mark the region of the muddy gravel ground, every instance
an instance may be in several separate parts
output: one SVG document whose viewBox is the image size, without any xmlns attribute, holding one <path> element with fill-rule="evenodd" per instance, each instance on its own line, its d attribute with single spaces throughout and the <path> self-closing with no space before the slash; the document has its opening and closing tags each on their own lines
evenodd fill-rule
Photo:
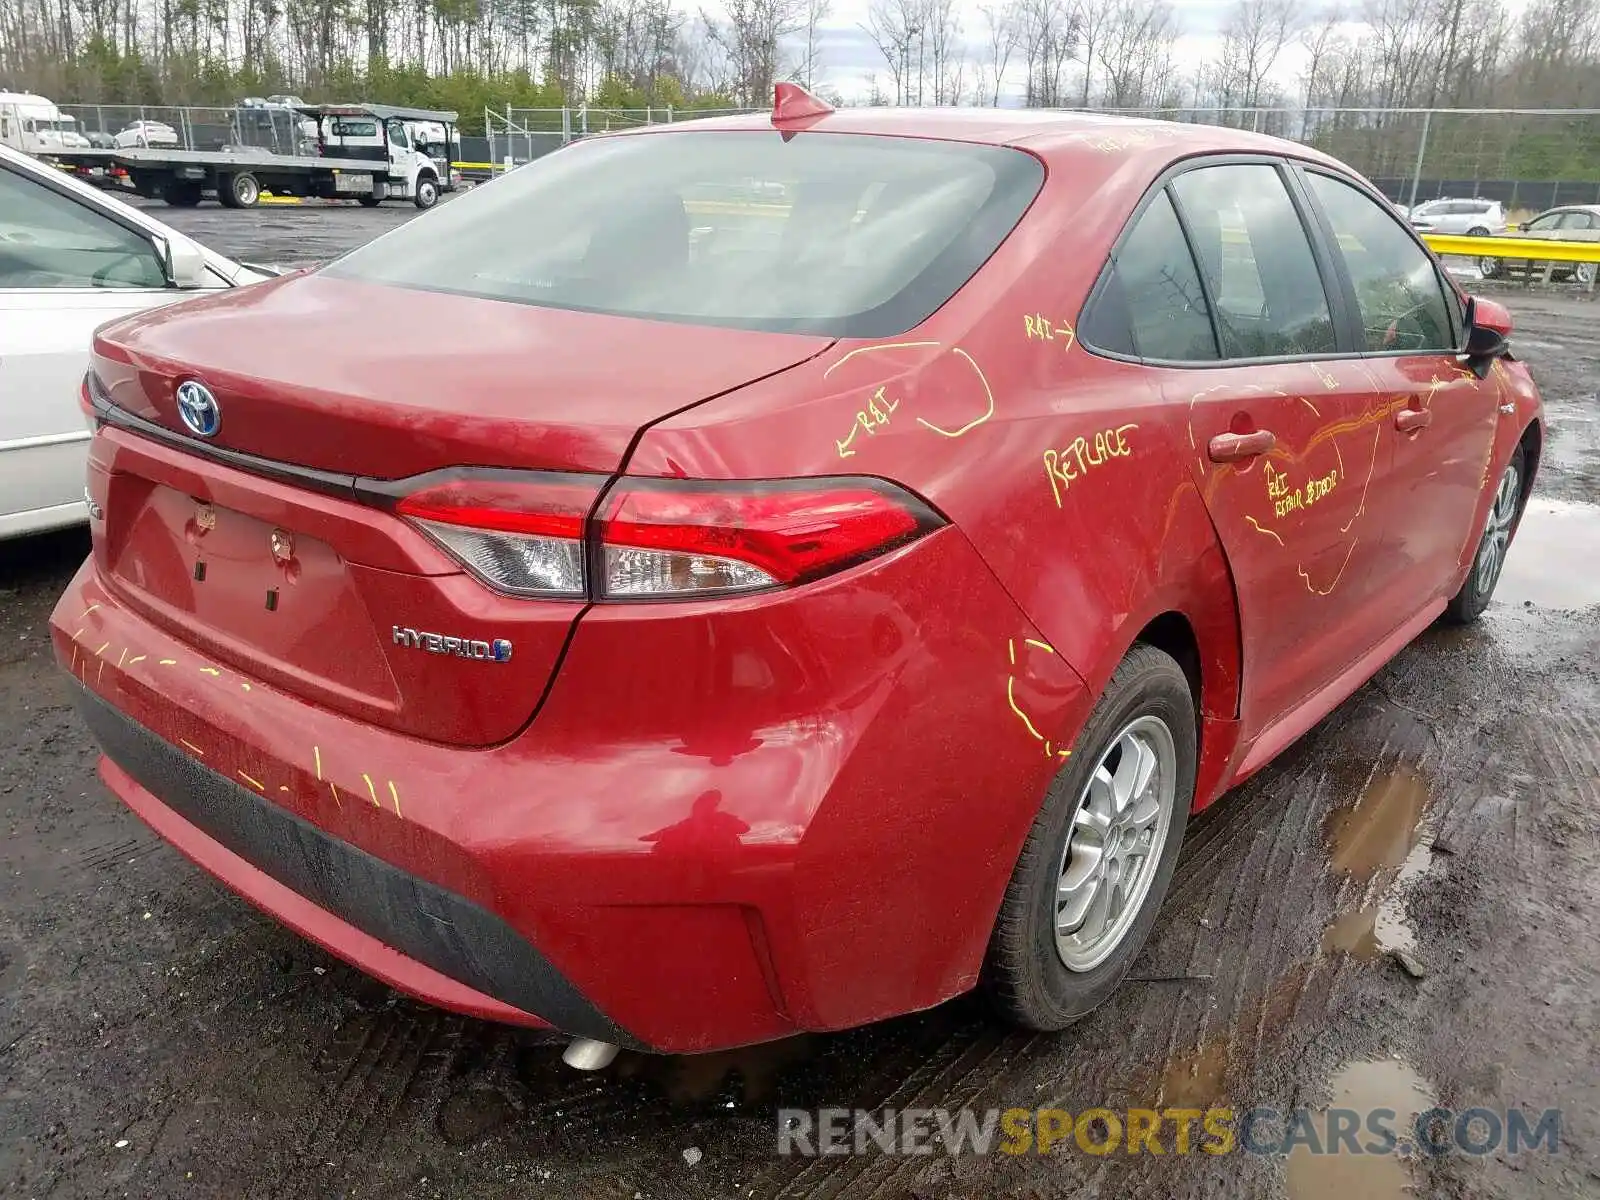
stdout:
<svg viewBox="0 0 1600 1200">
<path fill-rule="evenodd" d="M 1521 324 L 1517 343 L 1546 392 L 1551 432 L 1544 470 L 1492 609 L 1476 628 L 1432 629 L 1276 763 L 1193 823 L 1164 913 L 1131 979 L 1108 1005 L 1062 1035 L 1025 1036 L 994 1025 L 970 999 L 877 1027 L 699 1059 L 625 1057 L 597 1076 L 563 1069 L 558 1046 L 537 1036 L 440 1013 L 388 991 L 260 915 L 167 848 L 96 783 L 95 758 L 46 645 L 46 615 L 86 548 L 78 533 L 0 545 L 0 1196 L 32 1197 L 731 1197 L 894 1198 L 1285 1196 L 1600 1197 L 1600 363 L 1600 307 L 1560 294 L 1507 293 Z M 776 1108 L 918 1108 L 1273 1107 L 1561 1109 L 1559 1152 L 1331 1157 L 1177 1154 L 1087 1155 L 1068 1142 L 1051 1155 L 778 1157 Z M 412 215 L 395 206 L 375 213 L 303 210 L 171 213 L 224 252 L 288 262 L 328 254 Z"/>
</svg>

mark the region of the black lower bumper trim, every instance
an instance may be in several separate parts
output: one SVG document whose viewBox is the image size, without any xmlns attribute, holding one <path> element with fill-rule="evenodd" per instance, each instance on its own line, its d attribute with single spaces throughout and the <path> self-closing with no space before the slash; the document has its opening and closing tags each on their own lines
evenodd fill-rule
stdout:
<svg viewBox="0 0 1600 1200">
<path fill-rule="evenodd" d="M 225 847 L 305 898 L 398 951 L 467 986 L 546 1020 L 563 1032 L 643 1049 L 589 1002 L 538 950 L 495 914 L 464 897 L 408 873 L 325 831 L 197 762 L 82 687 L 78 707 L 107 756 L 157 798 Z"/>
</svg>

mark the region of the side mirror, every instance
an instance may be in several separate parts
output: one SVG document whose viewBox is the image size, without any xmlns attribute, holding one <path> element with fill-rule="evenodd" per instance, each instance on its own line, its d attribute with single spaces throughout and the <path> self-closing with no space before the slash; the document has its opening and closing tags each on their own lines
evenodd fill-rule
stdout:
<svg viewBox="0 0 1600 1200">
<path fill-rule="evenodd" d="M 203 252 L 197 244 L 182 236 L 156 237 L 156 248 L 161 258 L 164 277 L 168 286 L 181 289 L 196 289 L 205 287 L 211 281 Z"/>
<path fill-rule="evenodd" d="M 1491 299 L 1474 296 L 1468 299 L 1465 315 L 1465 336 L 1460 361 L 1482 378 L 1486 376 L 1493 360 L 1509 353 L 1509 338 L 1513 328 L 1512 318 L 1506 307 Z"/>
</svg>

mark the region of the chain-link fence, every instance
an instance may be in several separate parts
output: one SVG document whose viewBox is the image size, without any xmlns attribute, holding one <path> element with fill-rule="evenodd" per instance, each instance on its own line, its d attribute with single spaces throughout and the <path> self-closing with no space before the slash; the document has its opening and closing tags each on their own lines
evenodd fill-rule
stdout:
<svg viewBox="0 0 1600 1200">
<path fill-rule="evenodd" d="M 1498 199 L 1508 210 L 1535 211 L 1560 204 L 1600 203 L 1600 110 L 1289 108 L 1216 109 L 1189 107 L 1108 110 L 1120 115 L 1248 129 L 1314 146 L 1344 161 L 1370 178 L 1396 202 L 1409 204 L 1444 197 Z M 752 110 L 609 109 L 577 107 L 571 108 L 489 110 L 485 114 L 482 171 L 501 170 L 521 164 L 587 134 Z"/>
<path fill-rule="evenodd" d="M 285 154 L 314 153 L 316 122 L 286 106 L 261 103 L 222 107 L 135 105 L 60 105 L 57 123 L 61 149 L 75 149 L 80 138 L 87 148 L 110 149 L 167 149 L 215 151 L 237 146 Z"/>
<path fill-rule="evenodd" d="M 486 136 L 481 143 L 477 139 L 463 138 L 463 159 L 473 158 L 467 151 L 481 145 L 486 157 L 481 161 L 467 161 L 462 168 L 470 173 L 497 172 L 519 166 L 574 140 L 592 134 L 619 131 L 651 125 L 764 110 L 731 108 L 711 109 L 682 109 L 669 106 L 638 109 L 605 108 L 582 106 L 544 109 L 510 108 L 484 111 Z"/>
<path fill-rule="evenodd" d="M 1534 211 L 1559 204 L 1600 203 L 1600 110 L 1276 108 L 1238 109 L 1169 108 L 1113 110 L 1126 115 L 1247 129 L 1308 144 L 1335 156 L 1367 176 L 1396 202 L 1408 204 L 1445 197 L 1497 199 L 1509 209 Z"/>
<path fill-rule="evenodd" d="M 1395 201 L 1408 204 L 1444 197 L 1498 199 L 1509 211 L 1534 212 L 1560 204 L 1600 203 L 1600 110 L 1293 108 L 1216 109 L 1212 108 L 1110 109 L 1121 115 L 1244 128 L 1297 141 L 1325 150 L 1369 177 Z M 229 107 L 65 105 L 53 140 L 62 147 L 222 149 L 243 146 L 286 154 L 314 152 L 316 124 L 286 105 L 252 101 Z M 650 108 L 622 109 L 584 107 L 485 110 L 485 136 L 463 137 L 459 165 L 469 174 L 485 177 L 525 163 L 573 140 L 592 134 L 755 110 Z"/>
</svg>

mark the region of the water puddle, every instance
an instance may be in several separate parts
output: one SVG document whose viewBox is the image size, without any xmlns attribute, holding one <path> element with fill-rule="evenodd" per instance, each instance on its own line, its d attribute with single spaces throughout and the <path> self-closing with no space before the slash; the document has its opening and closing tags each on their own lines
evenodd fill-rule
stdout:
<svg viewBox="0 0 1600 1200">
<path fill-rule="evenodd" d="M 1416 1189 L 1407 1160 L 1395 1153 L 1350 1153 L 1347 1146 L 1335 1154 L 1331 1139 L 1316 1152 L 1310 1146 L 1296 1145 L 1287 1156 L 1287 1190 L 1290 1200 L 1412 1200 Z M 1372 1109 L 1389 1109 L 1395 1114 L 1389 1126 L 1402 1148 L 1409 1146 L 1417 1114 L 1434 1106 L 1432 1090 L 1422 1077 L 1402 1060 L 1389 1060 L 1350 1062 L 1329 1081 L 1333 1094 L 1330 1109 L 1346 1110 L 1360 1118 L 1356 1142 L 1363 1150 L 1378 1143 L 1367 1122 Z M 1329 1130 L 1331 1122 L 1325 1109 L 1315 1122 L 1316 1129 Z"/>
<path fill-rule="evenodd" d="M 1494 597 L 1496 604 L 1532 604 L 1537 607 L 1569 609 L 1600 605 L 1600 506 L 1535 497 L 1529 500 L 1507 557 Z"/>
<path fill-rule="evenodd" d="M 1353 806 L 1331 812 L 1325 833 L 1331 848 L 1332 866 L 1343 874 L 1371 883 L 1392 873 L 1375 901 L 1338 917 L 1326 930 L 1322 943 L 1324 950 L 1345 952 L 1361 960 L 1371 960 L 1393 951 L 1413 951 L 1417 937 L 1405 914 L 1403 897 L 1411 882 L 1425 874 L 1432 864 L 1432 852 L 1424 833 L 1430 797 L 1425 781 L 1413 769 L 1403 766 L 1371 780 Z"/>
<path fill-rule="evenodd" d="M 1411 881 L 1422 876 L 1431 867 L 1433 858 L 1431 846 L 1419 840 L 1402 862 L 1398 872 L 1377 903 L 1340 916 L 1324 933 L 1323 949 L 1343 951 L 1362 961 L 1371 961 L 1392 951 L 1414 951 L 1417 943 L 1416 935 L 1405 913 L 1403 897 Z"/>
<path fill-rule="evenodd" d="M 1228 1062 L 1226 1041 L 1219 1037 L 1188 1053 L 1170 1059 L 1163 1075 L 1160 1094 L 1163 1105 L 1206 1109 L 1225 1097 L 1224 1082 Z"/>
<path fill-rule="evenodd" d="M 1382 870 L 1400 868 L 1418 842 L 1421 821 L 1430 800 L 1426 784 L 1415 770 L 1402 765 L 1387 774 L 1373 777 L 1353 806 L 1331 812 L 1325 833 L 1332 850 L 1332 865 L 1340 872 L 1368 881 Z"/>
</svg>

